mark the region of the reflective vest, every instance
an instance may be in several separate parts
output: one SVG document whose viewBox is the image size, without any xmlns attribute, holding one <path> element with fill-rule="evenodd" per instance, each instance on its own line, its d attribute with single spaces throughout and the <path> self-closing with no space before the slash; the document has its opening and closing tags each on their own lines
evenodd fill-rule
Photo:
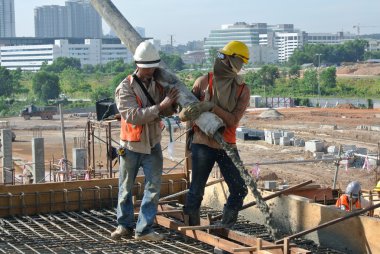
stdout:
<svg viewBox="0 0 380 254">
<path fill-rule="evenodd" d="M 229 127 L 226 127 L 226 128 L 223 134 L 224 139 L 227 143 L 234 144 L 236 143 L 236 130 L 237 126 L 233 126 Z M 210 101 L 213 95 L 213 91 L 212 87 L 213 83 L 213 74 L 211 71 L 208 75 L 208 80 L 209 88 L 208 88 L 210 96 Z M 237 94 L 239 99 L 241 95 L 245 86 L 245 84 L 243 84 L 238 86 Z"/>
<path fill-rule="evenodd" d="M 342 204 L 344 206 L 346 211 L 350 211 L 350 204 L 349 197 L 346 195 L 341 195 L 339 199 L 337 200 L 336 205 L 337 208 L 341 208 Z M 353 207 L 355 204 L 356 209 L 361 209 L 360 196 L 354 205 L 353 203 Z"/>
<path fill-rule="evenodd" d="M 141 125 L 136 125 L 126 122 L 126 121 L 122 116 L 121 123 L 120 139 L 124 141 L 128 141 L 137 142 L 141 140 L 141 134 L 143 130 L 143 126 Z M 142 101 L 140 97 L 136 95 L 136 100 L 140 108 L 142 108 Z M 127 78 L 130 84 L 132 83 L 132 77 L 130 74 Z"/>
</svg>

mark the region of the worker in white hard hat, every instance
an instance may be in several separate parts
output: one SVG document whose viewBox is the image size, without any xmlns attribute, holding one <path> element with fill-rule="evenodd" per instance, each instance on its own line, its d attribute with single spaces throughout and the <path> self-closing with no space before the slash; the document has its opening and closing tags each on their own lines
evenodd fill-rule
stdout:
<svg viewBox="0 0 380 254">
<path fill-rule="evenodd" d="M 164 239 L 163 235 L 153 231 L 152 226 L 156 215 L 161 183 L 161 176 L 163 168 L 163 157 L 160 143 L 161 139 L 161 115 L 170 115 L 176 112 L 174 108 L 179 95 L 178 90 L 174 89 L 165 90 L 154 78 L 154 72 L 159 67 L 160 57 L 158 52 L 149 41 L 144 41 L 135 49 L 134 58 L 137 68 L 135 72 L 123 80 L 115 90 L 115 100 L 121 116 L 120 147 L 118 151 L 120 160 L 119 181 L 119 191 L 117 209 L 117 219 L 118 227 L 110 236 L 114 239 L 132 236 L 134 227 L 136 240 L 160 241 Z M 143 170 L 145 177 L 145 188 L 138 218 L 136 225 L 134 219 L 134 209 L 132 201 L 132 189 L 140 166 Z"/>
<path fill-rule="evenodd" d="M 362 209 L 361 198 L 361 186 L 359 182 L 357 181 L 352 181 L 347 185 L 345 193 L 340 196 L 336 203 L 336 207 L 342 210 L 346 211 L 350 211 L 360 209 Z"/>
<path fill-rule="evenodd" d="M 238 41 L 231 41 L 220 50 L 214 64 L 212 72 L 198 78 L 195 82 L 192 90 L 195 95 L 201 102 L 190 106 L 181 111 L 180 117 L 183 121 L 196 119 L 202 113 L 206 111 L 210 111 L 214 113 L 222 119 L 226 126 L 223 136 L 224 141 L 230 144 L 237 152 L 236 141 L 236 129 L 246 109 L 249 105 L 250 95 L 249 87 L 245 84 L 242 77 L 238 74 L 242 68 L 243 64 L 247 64 L 249 59 L 249 49 L 245 43 Z M 232 227 L 237 221 L 238 213 L 242 206 L 244 197 L 248 194 L 247 187 L 238 170 L 235 165 L 220 145 L 212 138 L 203 133 L 197 126 L 193 126 L 194 134 L 191 147 L 192 155 L 192 176 L 190 189 L 187 195 L 184 211 L 189 217 L 189 225 L 197 225 L 201 222 L 199 217 L 200 207 L 203 198 L 205 186 L 214 164 L 218 163 L 221 172 L 229 188 L 229 195 L 223 210 L 223 215 L 221 223 L 228 228 Z"/>
</svg>

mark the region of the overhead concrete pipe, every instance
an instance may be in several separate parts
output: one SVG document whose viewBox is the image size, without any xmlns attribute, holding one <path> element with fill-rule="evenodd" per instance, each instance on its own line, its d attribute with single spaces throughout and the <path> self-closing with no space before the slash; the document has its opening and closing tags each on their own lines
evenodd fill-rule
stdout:
<svg viewBox="0 0 380 254">
<path fill-rule="evenodd" d="M 116 7 L 110 0 L 91 0 L 91 4 L 108 24 L 115 32 L 121 40 L 131 52 L 135 52 L 138 45 L 144 40 L 124 17 Z M 176 75 L 163 68 L 158 68 L 155 74 L 156 79 L 163 87 L 168 88 L 174 87 L 178 89 L 180 95 L 178 101 L 179 105 L 183 108 L 191 104 L 199 101 L 179 79 Z M 225 125 L 221 119 L 213 113 L 204 112 L 195 122 L 203 132 L 210 136 L 214 136 L 215 133 L 224 129 Z M 165 67 L 165 63 L 161 61 L 160 66 Z"/>
</svg>

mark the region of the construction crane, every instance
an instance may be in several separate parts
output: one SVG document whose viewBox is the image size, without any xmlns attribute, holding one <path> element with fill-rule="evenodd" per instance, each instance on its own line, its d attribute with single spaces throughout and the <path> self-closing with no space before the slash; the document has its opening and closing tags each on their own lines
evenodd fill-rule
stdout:
<svg viewBox="0 0 380 254">
<path fill-rule="evenodd" d="M 360 25 L 358 22 L 358 24 L 353 26 L 354 29 L 356 29 L 358 38 L 360 36 L 360 32 L 361 28 L 376 27 L 380 27 L 380 26 L 368 25 Z"/>
</svg>

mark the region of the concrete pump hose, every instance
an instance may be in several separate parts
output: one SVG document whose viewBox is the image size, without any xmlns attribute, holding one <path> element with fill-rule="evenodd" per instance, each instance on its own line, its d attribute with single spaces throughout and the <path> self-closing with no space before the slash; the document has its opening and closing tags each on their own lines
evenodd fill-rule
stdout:
<svg viewBox="0 0 380 254">
<path fill-rule="evenodd" d="M 184 108 L 193 103 L 200 102 L 193 94 L 177 77 L 177 76 L 162 68 L 158 68 L 155 72 L 155 78 L 163 87 L 168 88 L 174 87 L 178 89 L 180 94 L 178 102 L 182 108 Z M 225 126 L 222 120 L 218 116 L 213 113 L 209 112 L 204 112 L 194 121 L 200 129 L 206 134 L 211 137 L 213 137 L 215 133 L 224 131 Z"/>
</svg>

